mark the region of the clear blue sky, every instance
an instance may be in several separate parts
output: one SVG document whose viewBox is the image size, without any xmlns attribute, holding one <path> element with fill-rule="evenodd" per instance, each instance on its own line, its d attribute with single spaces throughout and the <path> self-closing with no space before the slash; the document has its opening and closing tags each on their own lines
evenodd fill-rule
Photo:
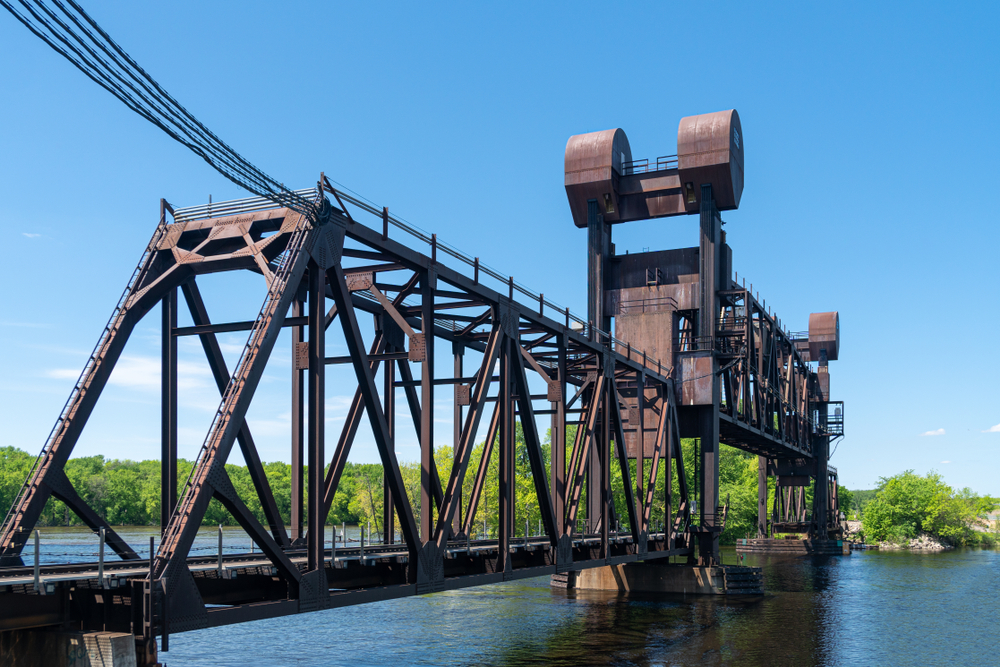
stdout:
<svg viewBox="0 0 1000 667">
<path fill-rule="evenodd" d="M 674 153 L 680 117 L 736 107 L 741 115 L 746 145 L 746 186 L 740 210 L 725 214 L 735 264 L 792 330 L 806 329 L 808 312 L 840 310 L 843 340 L 840 360 L 832 364 L 832 395 L 846 402 L 847 434 L 832 460 L 847 487 L 863 488 L 904 469 L 941 471 L 949 483 L 1000 495 L 1000 397 L 995 339 L 1000 328 L 996 282 L 998 149 L 998 12 L 993 4 L 816 5 L 798 2 L 747 10 L 747 3 L 559 4 L 452 5 L 364 3 L 85 3 L 90 12 L 160 83 L 233 147 L 285 184 L 308 188 L 321 171 L 579 313 L 585 311 L 585 233 L 573 227 L 563 187 L 562 152 L 570 134 L 623 127 L 638 158 Z M 97 86 L 3 12 L 0 16 L 0 235 L 5 245 L 0 320 L 0 443 L 38 452 L 156 222 L 160 196 L 179 206 L 246 195 Z M 158 312 L 142 324 L 75 454 L 137 459 L 158 456 Z M 288 364 L 284 357 L 269 371 L 249 417 L 264 460 L 288 459 Z M 182 454 L 192 459 L 219 399 L 194 341 L 182 344 Z M 685 217 L 615 227 L 618 252 L 695 245 L 696 220 Z M 216 317 L 252 318 L 263 294 L 260 283 L 234 277 L 215 282 L 207 297 Z M 336 413 L 353 389 L 335 377 L 328 392 Z M 356 459 L 375 460 L 374 447 L 359 442 Z M 231 366 L 243 340 L 225 338 Z M 400 457 L 417 458 L 412 442 Z"/>
</svg>

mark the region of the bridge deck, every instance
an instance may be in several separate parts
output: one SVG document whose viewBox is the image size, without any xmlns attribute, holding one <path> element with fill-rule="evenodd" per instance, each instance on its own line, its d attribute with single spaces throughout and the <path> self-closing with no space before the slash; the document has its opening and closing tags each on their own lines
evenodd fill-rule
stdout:
<svg viewBox="0 0 1000 667">
<path fill-rule="evenodd" d="M 274 585 L 278 578 L 272 562 L 260 553 L 224 554 L 220 562 L 218 556 L 188 557 L 188 566 L 207 604 L 208 624 L 212 626 L 427 593 L 421 584 L 407 583 L 405 574 L 410 558 L 404 544 L 326 549 L 324 569 L 328 585 L 328 600 L 317 607 L 301 605 L 299 600 L 289 600 L 284 585 Z M 96 629 L 135 632 L 130 597 L 135 588 L 141 589 L 149 571 L 149 560 L 105 562 L 102 582 L 98 562 L 40 565 L 37 584 L 33 566 L 0 568 L 0 631 L 52 625 L 80 617 L 81 607 L 94 607 L 87 623 L 101 625 Z M 513 567 L 507 572 L 493 570 L 489 564 L 498 562 L 499 546 L 497 539 L 450 543 L 445 552 L 445 579 L 434 590 L 449 590 L 636 561 L 638 555 L 627 553 L 633 537 L 621 532 L 610 539 L 611 555 L 606 558 L 597 557 L 602 542 L 599 535 L 588 535 L 572 541 L 577 560 L 564 566 L 556 566 L 554 550 L 546 537 L 522 538 L 510 546 Z M 660 533 L 650 535 L 644 561 L 688 554 L 688 549 L 666 549 L 667 535 Z M 291 560 L 301 572 L 308 566 L 304 550 L 288 552 Z"/>
</svg>

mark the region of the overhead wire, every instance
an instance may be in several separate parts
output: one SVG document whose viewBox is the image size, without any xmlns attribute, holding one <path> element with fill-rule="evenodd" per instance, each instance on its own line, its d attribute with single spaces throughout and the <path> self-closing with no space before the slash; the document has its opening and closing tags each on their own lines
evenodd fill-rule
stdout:
<svg viewBox="0 0 1000 667">
<path fill-rule="evenodd" d="M 206 161 L 221 174 L 238 185 L 277 204 L 311 216 L 316 216 L 316 204 L 289 189 L 244 158 L 213 133 L 165 90 L 74 0 L 52 0 L 53 7 L 40 0 L 0 0 L 0 4 L 32 32 L 91 79 L 134 111 Z"/>
</svg>

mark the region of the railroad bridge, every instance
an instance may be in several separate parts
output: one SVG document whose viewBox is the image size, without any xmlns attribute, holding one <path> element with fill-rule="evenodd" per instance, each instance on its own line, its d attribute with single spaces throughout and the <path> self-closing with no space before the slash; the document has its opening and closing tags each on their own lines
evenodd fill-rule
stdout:
<svg viewBox="0 0 1000 667">
<path fill-rule="evenodd" d="M 718 442 L 729 444 L 760 456 L 759 535 L 806 531 L 818 542 L 837 536 L 836 471 L 827 464 L 830 439 L 842 434 L 842 408 L 831 419 L 828 363 L 839 356 L 838 313 L 812 314 L 807 334 L 790 334 L 735 275 L 720 211 L 737 209 L 743 187 L 743 137 L 738 114 L 734 110 L 681 119 L 676 157 L 634 160 L 623 130 L 577 135 L 567 142 L 565 186 L 574 224 L 588 233 L 588 313 L 582 318 L 368 202 L 336 188 L 326 177 L 284 201 L 260 197 L 179 209 L 161 200 L 159 221 L 72 393 L 0 530 L 0 631 L 54 626 L 131 633 L 148 665 L 167 647 L 171 633 L 542 575 L 554 575 L 632 563 L 715 567 L 726 510 L 719 497 Z M 161 450 L 162 538 L 149 544 L 130 544 L 80 497 L 63 470 L 135 326 L 157 310 L 162 334 Z M 292 331 L 291 433 L 291 526 L 284 525 L 245 417 L 283 327 Z M 384 470 L 384 514 L 380 539 L 351 546 L 326 542 L 323 529 L 361 424 L 369 426 Z M 220 391 L 220 404 L 187 480 L 177 478 L 177 340 L 197 336 Z M 52 497 L 64 502 L 118 558 L 44 566 L 23 562 L 44 505 Z M 199 290 L 215 273 L 252 271 L 268 288 L 262 307 L 244 321 L 213 322 Z M 646 218 L 697 219 L 698 246 L 616 256 L 612 226 Z M 254 553 L 196 557 L 190 550 L 211 499 L 220 501 L 255 543 Z M 352 368 L 357 385 L 342 430 L 327 447 L 325 368 L 338 363 Z M 542 523 L 539 535 L 515 525 L 515 432 L 520 424 Z M 394 447 L 400 422 L 412 424 L 421 445 L 420 494 L 408 497 Z M 493 456 L 498 463 L 499 534 L 483 535 L 473 523 Z M 237 446 L 248 467 L 267 522 L 261 524 L 231 482 L 224 465 Z M 228 369 L 216 334 L 247 330 L 247 342 L 235 367 Z M 435 432 L 436 397 L 451 398 L 454 432 Z M 689 489 L 680 439 L 697 438 L 695 485 Z M 438 472 L 433 448 L 447 442 L 455 449 L 451 469 Z M 328 356 L 325 348 L 333 336 L 347 344 L 348 356 Z M 767 478 L 778 477 L 774 506 L 767 508 Z M 807 513 L 803 490 L 815 480 L 813 508 Z M 469 465 L 477 442 L 486 442 L 479 467 Z M 194 326 L 177 326 L 182 300 Z M 365 339 L 359 319 L 372 317 L 374 334 Z M 546 460 L 542 433 L 547 425 L 554 445 Z M 440 356 L 454 360 L 454 372 L 441 374 Z M 616 514 L 614 493 L 624 494 L 626 511 Z M 621 472 L 620 488 L 611 475 L 613 460 Z"/>
</svg>

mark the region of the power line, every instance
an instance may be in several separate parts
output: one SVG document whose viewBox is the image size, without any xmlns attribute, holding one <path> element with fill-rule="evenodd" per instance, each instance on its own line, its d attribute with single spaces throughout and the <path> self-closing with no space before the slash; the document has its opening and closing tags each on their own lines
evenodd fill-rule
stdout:
<svg viewBox="0 0 1000 667">
<path fill-rule="evenodd" d="M 0 0 L 0 4 L 9 11 L 34 34 L 131 109 L 201 157 L 222 175 L 243 188 L 277 204 L 311 216 L 317 215 L 316 204 L 295 193 L 248 161 L 219 138 L 168 93 L 97 24 L 75 0 L 30 1 L 26 0 Z"/>
</svg>

